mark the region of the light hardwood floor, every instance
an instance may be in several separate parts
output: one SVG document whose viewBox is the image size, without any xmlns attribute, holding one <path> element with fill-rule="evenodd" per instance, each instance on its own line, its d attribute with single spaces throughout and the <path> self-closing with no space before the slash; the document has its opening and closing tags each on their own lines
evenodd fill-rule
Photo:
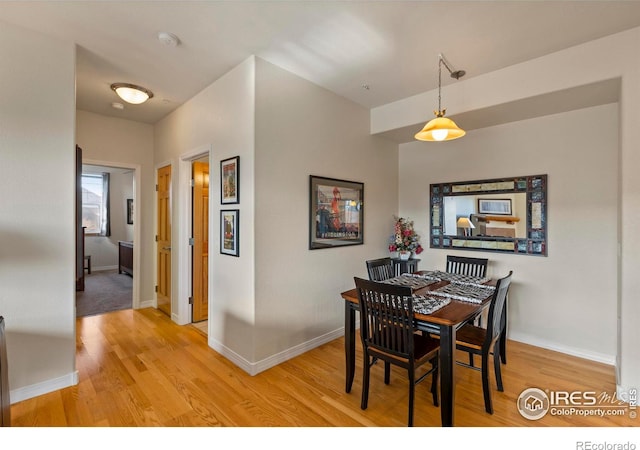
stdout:
<svg viewBox="0 0 640 450">
<path fill-rule="evenodd" d="M 157 309 L 121 311 L 77 319 L 77 353 L 78 385 L 14 404 L 11 409 L 13 426 L 22 427 L 78 426 L 91 427 L 153 427 L 157 426 L 240 427 L 359 427 L 363 426 L 402 427 L 406 426 L 408 390 L 405 372 L 393 368 L 390 386 L 383 383 L 383 364 L 373 366 L 368 410 L 360 410 L 361 374 L 362 364 L 359 342 L 356 377 L 351 394 L 344 393 L 344 340 L 340 338 L 254 376 L 250 376 L 207 346 L 206 337 L 192 326 L 178 326 Z M 538 421 L 529 421 L 521 416 L 516 407 L 516 399 L 525 388 L 538 387 L 542 389 L 615 393 L 614 369 L 609 366 L 510 341 L 508 345 L 508 364 L 503 366 L 504 392 L 493 391 L 495 414 L 484 413 L 480 373 L 463 367 L 456 367 L 455 425 L 459 426 L 506 427 L 576 427 L 637 426 L 638 422 L 627 417 L 546 416 Z M 432 405 L 428 381 L 418 385 L 416 393 L 415 426 L 440 426 L 440 409 Z"/>
</svg>

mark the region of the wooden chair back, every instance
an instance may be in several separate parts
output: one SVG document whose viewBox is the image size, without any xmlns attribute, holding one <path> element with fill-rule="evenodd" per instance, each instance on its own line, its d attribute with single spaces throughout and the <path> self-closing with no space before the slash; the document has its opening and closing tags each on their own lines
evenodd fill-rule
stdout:
<svg viewBox="0 0 640 450">
<path fill-rule="evenodd" d="M 390 257 L 381 258 L 372 260 L 365 261 L 366 263 L 369 279 L 373 281 L 382 281 L 391 278 L 395 276 L 394 268 Z"/>
<path fill-rule="evenodd" d="M 476 258 L 464 257 L 448 255 L 447 257 L 446 272 L 484 278 L 485 277 L 488 263 L 488 259 L 482 258 Z"/>
<path fill-rule="evenodd" d="M 510 271 L 508 275 L 502 278 L 497 281 L 496 288 L 490 304 L 487 323 L 487 327 L 485 340 L 483 344 L 483 350 L 488 352 L 499 337 L 506 324 L 506 318 L 505 311 L 508 292 L 511 283 L 512 271 Z"/>
<path fill-rule="evenodd" d="M 363 279 L 355 278 L 361 314 L 360 319 L 360 326 L 363 345 L 367 346 L 369 350 L 391 355 L 403 359 L 411 360 L 414 356 L 413 337 L 415 330 L 413 314 L 412 289 L 407 286 L 390 285 Z"/>
</svg>

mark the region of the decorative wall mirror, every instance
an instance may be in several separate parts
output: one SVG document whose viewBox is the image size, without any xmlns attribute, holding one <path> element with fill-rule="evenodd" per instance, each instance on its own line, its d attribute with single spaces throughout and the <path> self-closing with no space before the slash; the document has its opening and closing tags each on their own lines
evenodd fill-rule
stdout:
<svg viewBox="0 0 640 450">
<path fill-rule="evenodd" d="M 430 248 L 478 250 L 541 256 L 547 256 L 547 175 L 540 175 L 472 181 L 434 184 L 430 184 Z"/>
</svg>

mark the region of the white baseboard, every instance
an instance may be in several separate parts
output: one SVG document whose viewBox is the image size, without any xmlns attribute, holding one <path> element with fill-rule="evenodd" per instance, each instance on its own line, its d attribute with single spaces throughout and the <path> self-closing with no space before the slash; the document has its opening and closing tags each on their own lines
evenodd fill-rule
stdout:
<svg viewBox="0 0 640 450">
<path fill-rule="evenodd" d="M 596 352 L 586 351 L 582 349 L 566 346 L 534 337 L 525 334 L 508 331 L 508 339 L 519 342 L 559 352 L 573 356 L 610 365 L 615 367 L 615 355 L 604 354 Z"/>
<path fill-rule="evenodd" d="M 106 266 L 92 267 L 92 272 L 106 271 L 119 269 L 117 268 L 120 266 L 116 265 L 111 265 L 113 266 Z"/>
<path fill-rule="evenodd" d="M 78 371 L 73 372 L 63 376 L 20 388 L 10 390 L 10 398 L 11 404 L 17 403 L 29 399 L 71 386 L 78 385 Z"/>
<path fill-rule="evenodd" d="M 344 336 L 344 328 L 341 328 L 295 346 L 257 362 L 252 363 L 239 355 L 219 342 L 211 338 L 208 339 L 209 346 L 222 355 L 231 361 L 243 370 L 253 376 L 279 364 L 302 354 L 319 346 Z"/>
<path fill-rule="evenodd" d="M 148 300 L 140 302 L 137 309 L 150 308 L 156 308 L 156 302 L 153 300 Z"/>
</svg>

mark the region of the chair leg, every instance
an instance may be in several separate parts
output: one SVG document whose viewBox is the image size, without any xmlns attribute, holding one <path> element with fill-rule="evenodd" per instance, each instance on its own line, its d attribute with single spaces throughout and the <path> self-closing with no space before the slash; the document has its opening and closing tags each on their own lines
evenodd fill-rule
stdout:
<svg viewBox="0 0 640 450">
<path fill-rule="evenodd" d="M 430 361 L 434 370 L 432 374 L 432 382 L 431 391 L 432 393 L 434 406 L 439 407 L 438 390 L 438 376 L 439 372 L 438 363 L 438 356 Z"/>
<path fill-rule="evenodd" d="M 504 391 L 503 386 L 501 374 L 501 360 L 499 350 L 499 343 L 496 344 L 497 349 L 494 350 L 494 357 L 493 355 L 494 363 L 494 369 L 498 391 L 502 392 Z"/>
<path fill-rule="evenodd" d="M 415 369 L 412 367 L 410 367 L 409 372 L 409 394 L 408 417 L 408 427 L 413 427 L 414 400 L 415 394 Z"/>
<path fill-rule="evenodd" d="M 385 361 L 385 364 L 384 381 L 387 386 L 390 382 L 390 368 L 391 364 Z"/>
<path fill-rule="evenodd" d="M 363 372 L 362 394 L 361 401 L 361 409 L 367 409 L 368 403 L 369 380 L 370 376 L 370 362 L 368 354 L 365 351 L 365 357 Z"/>
<path fill-rule="evenodd" d="M 483 352 L 482 357 L 482 364 L 481 368 L 483 391 L 484 397 L 485 407 L 486 413 L 493 414 L 492 402 L 491 397 L 489 378 L 488 362 L 489 354 L 488 352 Z"/>
<path fill-rule="evenodd" d="M 500 354 L 500 358 L 502 362 L 502 364 L 507 364 L 506 351 L 506 336 L 503 332 L 499 341 Z"/>
</svg>

